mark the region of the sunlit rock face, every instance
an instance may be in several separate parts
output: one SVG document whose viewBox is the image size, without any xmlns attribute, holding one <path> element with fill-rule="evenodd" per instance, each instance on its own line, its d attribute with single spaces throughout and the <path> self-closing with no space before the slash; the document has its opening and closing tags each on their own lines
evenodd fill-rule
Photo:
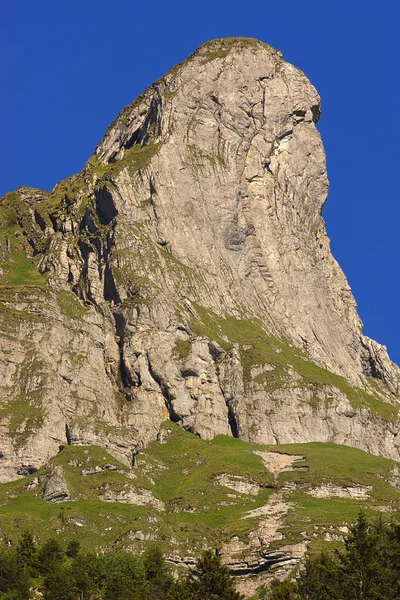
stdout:
<svg viewBox="0 0 400 600">
<path fill-rule="evenodd" d="M 331 254 L 322 213 L 328 190 L 324 151 L 316 123 L 321 113 L 318 93 L 299 69 L 284 61 L 279 52 L 256 40 L 238 38 L 210 41 L 148 89 L 112 123 L 83 172 L 61 183 L 50 193 L 23 187 L 1 199 L 0 257 L 2 262 L 0 295 L 1 475 L 2 480 L 12 479 L 41 466 L 64 444 L 100 444 L 129 465 L 139 449 L 158 436 L 162 420 L 169 419 L 208 440 L 221 433 L 263 443 L 333 441 L 397 459 L 399 371 L 379 344 L 363 336 L 354 298 L 344 275 Z M 21 275 L 15 272 L 21 260 L 27 261 Z"/>
</svg>

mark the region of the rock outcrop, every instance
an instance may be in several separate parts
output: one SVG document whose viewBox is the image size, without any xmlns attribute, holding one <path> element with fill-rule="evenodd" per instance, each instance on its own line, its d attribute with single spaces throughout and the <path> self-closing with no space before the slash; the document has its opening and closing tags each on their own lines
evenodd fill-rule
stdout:
<svg viewBox="0 0 400 600">
<path fill-rule="evenodd" d="M 44 486 L 43 493 L 43 498 L 46 502 L 55 503 L 59 502 L 63 502 L 69 499 L 69 492 L 67 484 L 63 475 L 63 469 L 59 466 L 53 466 L 49 472 Z"/>
<path fill-rule="evenodd" d="M 51 193 L 22 187 L 1 199 L 0 376 L 0 469 L 2 481 L 18 477 L 24 464 L 38 469 L 64 444 L 99 444 L 127 464 L 134 463 L 137 451 L 156 437 L 165 417 L 207 439 L 223 433 L 262 443 L 332 441 L 398 459 L 400 371 L 380 345 L 364 336 L 354 299 L 344 275 L 331 253 L 321 212 L 328 192 L 324 150 L 316 125 L 321 112 L 318 94 L 301 71 L 284 61 L 279 52 L 256 40 L 238 38 L 209 42 L 149 88 L 115 119 L 83 171 L 58 185 Z"/>
</svg>

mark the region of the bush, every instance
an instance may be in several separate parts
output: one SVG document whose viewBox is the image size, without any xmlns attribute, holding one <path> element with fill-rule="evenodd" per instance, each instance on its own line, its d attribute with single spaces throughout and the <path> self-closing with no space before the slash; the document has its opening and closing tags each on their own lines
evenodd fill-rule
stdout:
<svg viewBox="0 0 400 600">
<path fill-rule="evenodd" d="M 210 550 L 206 550 L 202 555 L 190 573 L 187 580 L 187 585 L 190 596 L 188 597 L 197 600 L 241 600 L 242 596 L 235 590 L 233 580 L 229 573 L 227 568 L 221 564 L 221 558 Z"/>
<path fill-rule="evenodd" d="M 31 579 L 27 568 L 19 562 L 17 553 L 8 549 L 2 549 L 0 552 L 0 600 L 28 600 L 30 596 L 30 589 Z"/>
<path fill-rule="evenodd" d="M 57 566 L 63 562 L 64 558 L 64 554 L 62 549 L 58 541 L 54 538 L 48 539 L 39 550 L 37 556 L 37 564 L 39 572 L 43 575 L 51 572 Z"/>
</svg>

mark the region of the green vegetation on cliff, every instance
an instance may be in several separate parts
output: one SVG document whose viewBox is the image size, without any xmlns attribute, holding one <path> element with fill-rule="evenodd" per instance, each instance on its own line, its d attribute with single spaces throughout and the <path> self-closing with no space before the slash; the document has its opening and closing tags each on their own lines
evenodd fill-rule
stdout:
<svg viewBox="0 0 400 600">
<path fill-rule="evenodd" d="M 239 344 L 241 361 L 245 383 L 249 384 L 252 378 L 251 373 L 252 368 L 266 365 L 273 367 L 273 371 L 269 371 L 264 375 L 257 375 L 256 382 L 264 384 L 268 393 L 287 386 L 298 387 L 303 386 L 316 392 L 325 386 L 333 386 L 345 394 L 353 408 L 365 408 L 386 421 L 395 422 L 398 416 L 399 410 L 398 406 L 381 400 L 378 395 L 374 396 L 365 390 L 351 385 L 345 378 L 317 365 L 309 359 L 307 355 L 287 340 L 268 335 L 261 322 L 257 319 L 237 318 L 231 316 L 221 317 L 197 303 L 192 303 L 199 318 L 191 316 L 190 325 L 195 334 L 201 336 L 206 336 L 217 341 L 225 351 L 230 351 L 232 344 Z M 288 376 L 288 370 L 294 370 L 300 377 L 300 381 Z"/>
<path fill-rule="evenodd" d="M 33 265 L 32 261 L 28 258 L 27 254 L 32 254 L 32 249 L 28 247 L 20 222 L 27 214 L 27 208 L 19 199 L 17 193 L 10 193 L 3 198 L 0 207 L 0 285 L 18 286 L 25 285 L 42 285 L 45 283 L 44 279 Z"/>
</svg>

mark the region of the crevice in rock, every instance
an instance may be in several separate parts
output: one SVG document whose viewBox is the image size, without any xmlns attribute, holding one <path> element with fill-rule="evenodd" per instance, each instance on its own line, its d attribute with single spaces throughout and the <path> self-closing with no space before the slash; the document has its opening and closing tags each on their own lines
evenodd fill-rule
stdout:
<svg viewBox="0 0 400 600">
<path fill-rule="evenodd" d="M 223 357 L 224 353 L 222 349 L 212 340 L 209 340 L 208 347 L 210 354 L 212 357 L 215 363 L 216 363 Z"/>
<path fill-rule="evenodd" d="M 179 325 L 176 327 L 176 331 L 180 331 L 185 333 L 186 334 L 190 337 L 192 336 L 191 332 L 184 326 L 183 325 Z"/>
<path fill-rule="evenodd" d="M 170 254 L 172 254 L 171 246 L 170 242 L 165 240 L 160 240 L 162 241 L 157 241 L 157 244 Z"/>
<path fill-rule="evenodd" d="M 134 373 L 134 379 L 126 363 L 124 355 L 124 333 L 126 322 L 124 315 L 120 313 L 116 312 L 114 314 L 116 339 L 119 349 L 119 354 L 118 371 L 113 380 L 116 384 L 121 394 L 125 396 L 126 400 L 131 401 L 134 399 L 134 395 L 131 391 L 131 387 L 140 387 L 142 383 L 139 371 Z"/>
<path fill-rule="evenodd" d="M 183 378 L 193 377 L 197 377 L 198 375 L 198 374 L 195 370 L 188 368 L 189 369 L 185 369 L 181 370 L 181 374 Z"/>
<path fill-rule="evenodd" d="M 40 254 L 43 256 L 48 249 L 48 244 L 46 244 L 46 248 L 44 252 L 43 249 L 39 249 L 37 246 L 35 239 L 30 236 L 27 232 L 23 231 L 23 234 L 26 238 L 28 243 L 32 249 L 33 251 L 32 256 L 35 257 Z"/>
<path fill-rule="evenodd" d="M 143 146 L 148 144 L 152 138 L 161 136 L 161 123 L 162 101 L 160 95 L 154 95 L 151 101 L 148 113 L 142 124 L 133 132 L 131 136 L 124 145 L 124 149 L 130 149 L 135 145 L 139 145 Z"/>
<path fill-rule="evenodd" d="M 114 304 L 121 304 L 121 298 L 118 291 L 115 281 L 111 266 L 107 263 L 105 268 L 104 275 L 104 282 L 103 293 L 105 300 L 114 302 Z"/>
<path fill-rule="evenodd" d="M 70 429 L 68 424 L 66 422 L 65 427 L 66 440 L 68 445 L 71 445 L 72 441 L 72 438 Z"/>
<path fill-rule="evenodd" d="M 121 348 L 123 344 L 123 343 L 125 327 L 126 327 L 126 320 L 123 314 L 119 312 L 114 312 L 113 314 L 115 322 L 115 327 L 116 335 L 119 339 L 118 344 Z"/>
<path fill-rule="evenodd" d="M 214 353 L 210 350 L 213 345 L 209 344 L 210 353 L 214 360 L 217 378 L 220 390 L 225 401 L 228 411 L 228 424 L 231 431 L 232 437 L 239 438 L 239 427 L 237 418 L 234 410 L 232 404 L 232 397 L 228 397 L 221 382 L 220 375 L 220 369 L 219 365 L 217 361 L 221 359 L 223 352 L 214 346 L 214 352 Z M 218 354 L 215 352 L 218 351 Z"/>
<path fill-rule="evenodd" d="M 56 233 L 59 229 L 57 221 L 55 217 L 51 214 L 49 214 L 49 217 L 53 226 L 54 233 L 55 231 Z"/>
<path fill-rule="evenodd" d="M 35 210 L 34 213 L 34 217 L 35 221 L 39 226 L 42 231 L 45 231 L 46 227 L 46 224 L 44 220 L 39 213 Z"/>
<path fill-rule="evenodd" d="M 103 186 L 95 191 L 96 205 L 96 211 L 99 217 L 100 222 L 104 225 L 107 225 L 112 222 L 114 218 L 118 215 L 118 211 L 115 204 L 114 199 L 110 191 L 106 185 Z"/>
<path fill-rule="evenodd" d="M 239 432 L 237 420 L 233 408 L 229 402 L 226 402 L 228 410 L 228 423 L 231 430 L 232 436 L 235 438 L 239 438 Z"/>
<path fill-rule="evenodd" d="M 131 463 L 132 467 L 134 467 L 136 463 L 136 457 L 138 453 L 139 453 L 143 446 L 143 442 L 139 442 L 133 447 L 131 455 Z"/>
<path fill-rule="evenodd" d="M 226 565 L 231 575 L 236 576 L 255 575 L 265 571 L 267 571 L 277 565 L 283 566 L 286 563 L 293 563 L 293 557 L 285 553 L 277 551 L 275 552 L 261 553 L 259 560 L 254 564 L 244 563 L 235 565 L 229 564 Z"/>
<path fill-rule="evenodd" d="M 22 465 L 16 470 L 17 474 L 26 477 L 31 475 L 35 473 L 38 469 L 29 463 L 28 465 Z"/>
<path fill-rule="evenodd" d="M 136 384 L 134 384 L 131 374 L 126 365 L 123 355 L 123 349 L 121 349 L 121 356 L 120 360 L 119 369 L 121 380 L 124 387 L 129 389 L 135 385 L 139 388 L 141 385 L 141 380 L 139 371 L 137 374 L 137 380 Z"/>
<path fill-rule="evenodd" d="M 83 277 L 81 272 L 81 274 L 78 282 L 72 286 L 71 290 L 82 302 L 86 302 L 87 298 L 86 289 L 86 284 Z"/>
<path fill-rule="evenodd" d="M 154 176 L 152 175 L 151 174 L 149 182 L 150 190 L 150 196 L 156 195 L 157 193 L 157 189 L 156 191 Z"/>
<path fill-rule="evenodd" d="M 321 116 L 321 109 L 319 105 L 313 105 L 312 107 L 311 105 L 311 110 L 313 117 L 314 123 L 317 123 L 319 120 Z"/>
<path fill-rule="evenodd" d="M 379 371 L 377 367 L 374 358 L 370 355 L 372 354 L 368 354 L 367 359 L 363 361 L 363 368 L 365 375 L 373 378 L 378 379 L 381 381 L 383 381 L 382 373 Z"/>
<path fill-rule="evenodd" d="M 79 250 L 81 254 L 83 260 L 86 261 L 90 253 L 93 252 L 93 249 L 85 242 L 80 239 L 79 238 L 78 244 Z"/>
<path fill-rule="evenodd" d="M 71 268 L 71 264 L 69 264 L 68 267 L 68 275 L 67 282 L 71 284 L 73 283 L 74 279 L 74 277 Z"/>
<path fill-rule="evenodd" d="M 127 149 L 131 148 L 134 145 L 140 143 L 141 137 L 143 132 L 143 128 L 144 124 L 135 130 L 130 138 L 126 144 L 125 147 Z"/>
<path fill-rule="evenodd" d="M 158 373 L 156 373 L 151 364 L 148 354 L 146 356 L 147 359 L 148 369 L 151 376 L 160 388 L 165 400 L 165 404 L 168 411 L 169 415 L 171 421 L 177 423 L 181 421 L 181 417 L 176 413 L 173 407 L 173 398 L 170 392 L 167 384 Z"/>
<path fill-rule="evenodd" d="M 80 224 L 80 232 L 81 232 L 86 228 L 88 229 L 90 233 L 94 234 L 98 234 L 98 229 L 96 224 L 94 221 L 91 211 L 87 208 L 83 218 Z"/>
<path fill-rule="evenodd" d="M 280 135 L 276 136 L 276 142 L 282 141 L 283 139 L 292 135 L 293 133 L 293 129 L 289 129 L 281 133 Z"/>
</svg>

